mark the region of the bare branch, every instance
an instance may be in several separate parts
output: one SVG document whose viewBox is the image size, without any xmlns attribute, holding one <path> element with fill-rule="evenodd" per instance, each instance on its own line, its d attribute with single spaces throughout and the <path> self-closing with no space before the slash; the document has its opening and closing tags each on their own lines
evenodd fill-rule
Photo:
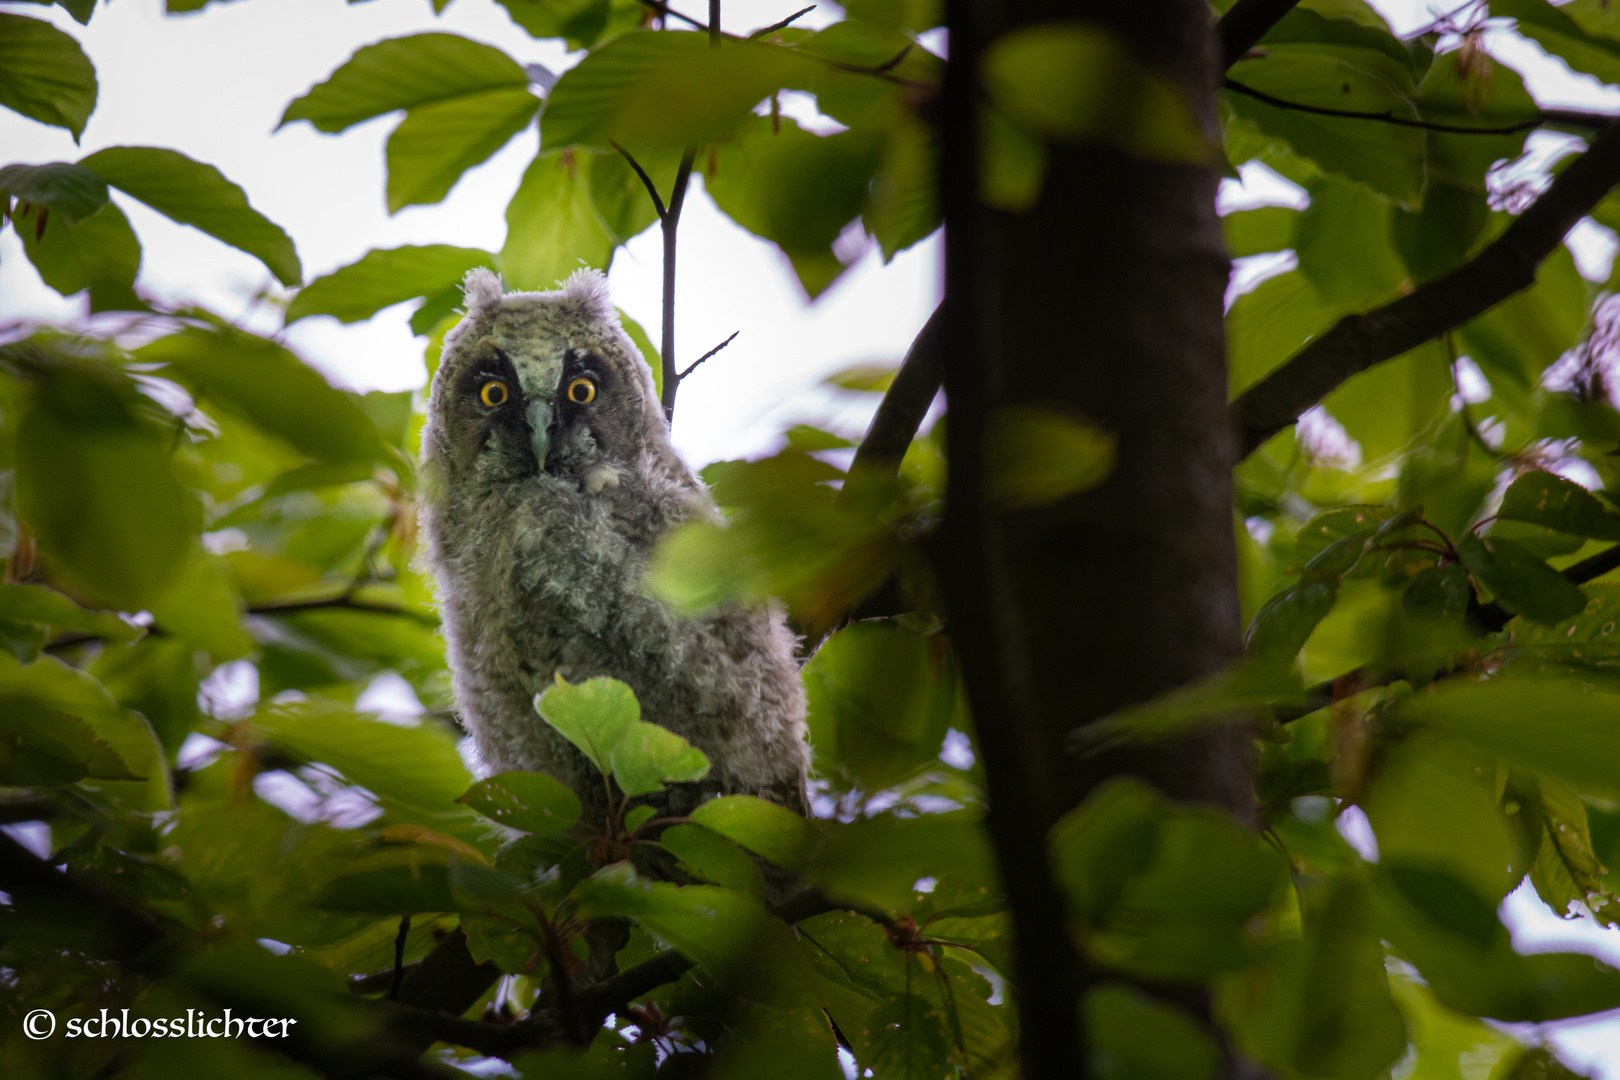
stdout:
<svg viewBox="0 0 1620 1080">
<path fill-rule="evenodd" d="M 620 144 L 614 140 L 609 140 L 610 146 L 622 156 L 630 165 L 642 182 L 652 201 L 658 218 L 661 222 L 666 217 L 667 211 L 653 181 L 634 157 Z"/>
<path fill-rule="evenodd" d="M 911 345 L 898 372 L 883 398 L 868 430 L 856 451 L 850 472 L 880 468 L 889 473 L 897 469 L 940 387 L 942 362 L 943 309 L 941 305 L 936 307 Z"/>
<path fill-rule="evenodd" d="M 675 401 L 680 379 L 675 364 L 674 333 L 677 233 L 681 213 L 691 176 L 696 149 L 690 146 L 683 154 L 677 172 L 667 210 L 661 221 L 663 241 L 663 280 L 661 348 L 663 405 L 667 421 L 672 423 Z"/>
<path fill-rule="evenodd" d="M 1461 125 L 1402 117 L 1390 110 L 1378 111 L 1348 110 L 1287 101 L 1228 78 L 1223 81 L 1223 87 L 1280 109 L 1339 118 L 1358 119 L 1435 132 L 1474 135 L 1506 135 L 1534 129 L 1550 123 L 1593 128 L 1600 128 L 1614 119 L 1614 115 L 1568 110 L 1537 111 L 1534 117 L 1510 124 L 1495 126 Z"/>
<path fill-rule="evenodd" d="M 1352 376 L 1464 324 L 1534 282 L 1537 269 L 1576 224 L 1620 182 L 1620 122 L 1611 122 L 1599 132 L 1588 150 L 1558 175 L 1546 191 L 1493 243 L 1472 260 L 1381 308 L 1344 318 L 1242 394 L 1230 405 L 1230 415 L 1245 457 Z"/>
<path fill-rule="evenodd" d="M 797 11 L 786 18 L 770 25 L 757 30 L 748 35 L 748 40 L 756 40 L 785 28 L 796 20 L 814 10 L 817 5 L 811 5 Z"/>
<path fill-rule="evenodd" d="M 673 17 L 687 24 L 696 29 L 706 32 L 710 29 L 707 25 L 679 12 L 674 10 L 660 0 L 639 0 L 643 5 L 666 17 Z"/>
<path fill-rule="evenodd" d="M 716 354 L 730 344 L 741 332 L 736 331 L 722 342 L 704 354 L 679 374 L 678 379 L 683 380 L 698 366 Z"/>
<path fill-rule="evenodd" d="M 1216 23 L 1215 34 L 1221 46 L 1223 70 L 1235 64 L 1296 6 L 1299 0 L 1238 0 Z"/>
</svg>

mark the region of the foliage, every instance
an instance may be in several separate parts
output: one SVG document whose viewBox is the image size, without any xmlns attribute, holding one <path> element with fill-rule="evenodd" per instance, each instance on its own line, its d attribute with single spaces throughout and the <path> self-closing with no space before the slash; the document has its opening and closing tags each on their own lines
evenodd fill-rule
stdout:
<svg viewBox="0 0 1620 1080">
<path fill-rule="evenodd" d="M 499 1053 L 528 1076 L 838 1074 L 840 1049 L 877 1079 L 1016 1076 L 1013 934 L 987 830 L 983 770 L 931 564 L 946 470 L 940 429 L 916 438 L 896 475 L 844 471 L 838 434 L 795 428 L 780 454 L 704 470 L 725 518 L 683 527 L 661 548 L 648 588 L 686 611 L 777 598 L 818 645 L 805 667 L 818 816 L 810 821 L 750 796 L 716 797 L 685 816 L 657 817 L 663 788 L 705 776 L 704 755 L 641 715 L 630 688 L 607 679 L 547 687 L 535 709 L 597 768 L 609 811 L 587 820 L 578 795 L 540 773 L 474 777 L 464 763 L 431 591 L 415 567 L 414 462 L 422 395 L 340 392 L 286 347 L 197 308 L 162 308 L 140 290 L 141 244 L 112 191 L 254 255 L 291 294 L 284 317 L 358 320 L 410 300 L 432 364 L 468 268 L 491 265 L 514 287 L 546 288 L 580 262 L 599 267 L 657 218 L 629 158 L 667 200 L 688 148 L 717 207 L 781 251 L 812 298 L 846 270 L 837 241 L 855 221 L 890 259 L 939 225 L 932 109 L 944 66 L 918 36 L 940 21 L 934 4 L 850 1 L 846 18 L 814 32 L 784 25 L 745 40 L 658 28 L 625 0 L 503 0 L 519 26 L 589 51 L 560 78 L 456 34 L 421 34 L 370 44 L 289 105 L 282 120 L 331 132 L 399 113 L 386 157 L 388 209 L 433 202 L 539 116 L 543 145 L 508 208 L 501 252 L 444 245 L 379 249 L 307 284 L 291 239 L 219 171 L 169 148 L 114 146 L 72 162 L 4 164 L 4 217 L 46 284 L 100 312 L 140 313 L 142 335 L 15 328 L 0 354 L 0 814 L 27 823 L 103 908 L 7 902 L 0 934 L 0 1011 L 161 1015 L 228 1007 L 299 1019 L 301 1038 L 273 1046 L 225 1040 L 28 1041 L 7 1021 L 0 1054 L 23 1075 L 362 1075 L 405 1047 L 457 1061 Z M 1079 1004 L 1097 1075 L 1213 1077 L 1232 1048 L 1282 1078 L 1456 1075 L 1460 1056 L 1502 1078 L 1557 1074 L 1564 1066 L 1484 1021 L 1540 1022 L 1620 1008 L 1620 976 L 1577 953 L 1518 954 L 1497 911 L 1525 879 L 1554 910 L 1620 926 L 1618 586 L 1571 569 L 1620 539 L 1614 306 L 1561 248 L 1524 291 L 1462 327 L 1334 388 L 1314 426 L 1283 431 L 1237 468 L 1236 534 L 1248 657 L 1229 673 L 1117 714 L 1075 740 L 1079 756 L 1257 715 L 1257 834 L 1213 809 L 1178 805 L 1128 777 L 1099 785 L 1044 838 L 1070 938 L 1098 974 Z M 1240 209 L 1222 222 L 1233 256 L 1293 252 L 1295 263 L 1235 300 L 1227 317 L 1230 389 L 1242 392 L 1344 316 L 1371 310 L 1476 256 L 1524 207 L 1510 180 L 1539 106 L 1469 24 L 1446 52 L 1437 31 L 1400 41 L 1360 2 L 1303 2 L 1229 72 L 1217 155 L 1174 89 L 1098 28 L 1065 23 L 1008 34 L 984 58 L 982 197 L 1012 213 L 1040 197 L 1052 156 L 1079 142 L 1151 159 L 1270 168 L 1304 190 L 1309 206 Z M 985 454 L 990 500 L 1007 512 L 1044 513 L 1106 479 L 1125 447 L 1083 418 L 1036 406 L 995 417 Z M 0 12 L 0 105 L 79 136 L 98 99 L 95 72 L 71 36 L 32 16 Z M 1488 8 L 1578 71 L 1620 82 L 1620 28 L 1601 3 L 1495 0 Z M 393 1012 L 394 985 L 451 943 L 497 975 L 453 1008 Z M 403 680 L 424 710 L 405 720 L 360 708 L 363 692 Z M 845 130 L 822 135 L 780 116 L 780 94 L 801 91 Z M 1372 824 L 1376 860 L 1349 846 L 1336 824 L 1354 807 Z M 850 392 L 887 390 L 889 374 L 858 368 L 833 379 Z M 223 687 L 256 679 L 257 703 L 233 703 Z M 848 619 L 879 594 L 884 618 Z M 1620 226 L 1615 194 L 1592 215 Z"/>
</svg>

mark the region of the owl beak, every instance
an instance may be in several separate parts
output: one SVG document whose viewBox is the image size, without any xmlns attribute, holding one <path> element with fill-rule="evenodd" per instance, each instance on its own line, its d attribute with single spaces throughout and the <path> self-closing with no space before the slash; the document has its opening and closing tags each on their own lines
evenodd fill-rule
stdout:
<svg viewBox="0 0 1620 1080">
<path fill-rule="evenodd" d="M 525 410 L 525 417 L 531 432 L 531 445 L 537 465 L 544 470 L 549 449 L 554 412 L 549 402 L 531 399 Z"/>
</svg>

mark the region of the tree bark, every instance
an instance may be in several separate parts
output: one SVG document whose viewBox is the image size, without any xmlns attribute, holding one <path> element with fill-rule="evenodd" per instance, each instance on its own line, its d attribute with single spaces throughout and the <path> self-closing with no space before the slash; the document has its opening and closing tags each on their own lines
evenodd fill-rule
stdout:
<svg viewBox="0 0 1620 1080">
<path fill-rule="evenodd" d="M 1027 1080 L 1089 1075 L 1076 1006 L 1092 976 L 1067 936 L 1043 841 L 1050 825 L 1102 781 L 1125 772 L 1144 777 L 1174 797 L 1211 802 L 1247 819 L 1252 802 L 1251 738 L 1234 726 L 1183 744 L 1078 761 L 1064 751 L 1066 736 L 1078 726 L 1222 668 L 1241 654 L 1230 478 L 1235 446 L 1226 417 L 1223 306 L 1228 266 L 1214 204 L 1218 177 L 1205 167 L 1139 161 L 1097 145 L 1054 145 L 1043 195 L 1034 210 L 1016 215 L 990 210 L 978 202 L 975 78 L 983 48 L 1000 33 L 1031 23 L 1078 18 L 1111 28 L 1143 61 L 1179 87 L 1213 137 L 1220 51 L 1201 0 L 1057 3 L 1052 0 L 949 0 L 951 30 L 942 182 L 946 221 L 945 381 L 950 475 L 940 561 L 953 635 L 968 689 L 989 784 L 990 817 L 1016 925 L 1016 979 Z M 980 450 L 988 416 L 1007 404 L 1077 411 L 1117 436 L 1117 467 L 1105 484 L 1049 508 L 994 513 L 983 500 Z"/>
</svg>

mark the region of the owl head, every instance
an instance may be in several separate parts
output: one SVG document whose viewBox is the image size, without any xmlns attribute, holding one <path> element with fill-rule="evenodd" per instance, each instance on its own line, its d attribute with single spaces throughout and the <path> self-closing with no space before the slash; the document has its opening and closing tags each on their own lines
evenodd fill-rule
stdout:
<svg viewBox="0 0 1620 1080">
<path fill-rule="evenodd" d="M 672 456 L 665 421 L 647 365 L 622 329 L 599 271 L 578 269 L 558 291 L 502 293 L 500 278 L 486 269 L 474 269 L 465 280 L 466 316 L 445 337 L 440 364 L 432 384 L 422 451 L 430 487 L 496 484 L 546 474 L 598 490 L 624 469 L 635 470 L 646 456 Z"/>
</svg>

